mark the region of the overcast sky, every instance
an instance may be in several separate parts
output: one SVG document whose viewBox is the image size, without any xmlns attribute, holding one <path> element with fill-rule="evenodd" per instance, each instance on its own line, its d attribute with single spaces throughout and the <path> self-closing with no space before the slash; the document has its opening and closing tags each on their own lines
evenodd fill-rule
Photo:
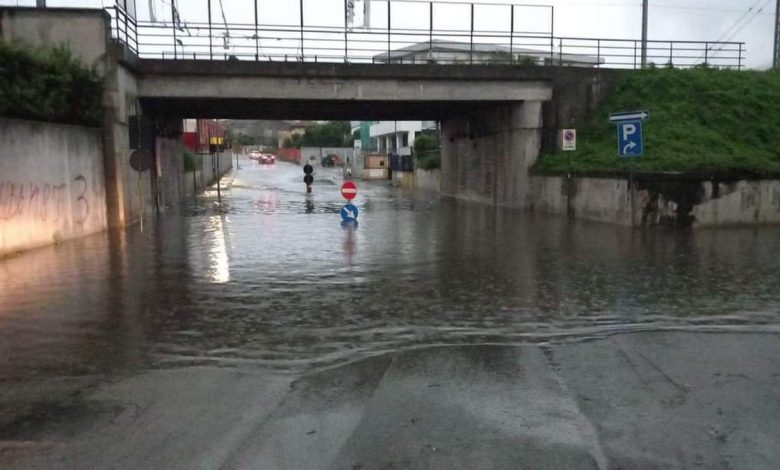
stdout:
<svg viewBox="0 0 780 470">
<path fill-rule="evenodd" d="M 742 41 L 746 43 L 748 66 L 762 68 L 771 66 L 775 0 L 650 0 L 649 38 L 659 40 L 697 40 L 708 41 L 723 40 Z M 639 38 L 641 33 L 641 0 L 531 0 L 534 4 L 554 6 L 554 33 L 557 37 Z M 305 21 L 307 25 L 324 25 L 337 26 L 343 23 L 343 0 L 304 0 Z M 299 0 L 257 0 L 262 24 L 296 24 L 299 20 Z M 411 27 L 428 28 L 428 8 L 426 4 L 409 4 L 393 1 L 393 28 Z M 475 24 L 476 29 L 493 31 L 509 29 L 509 7 L 482 5 L 476 7 Z M 516 7 L 515 29 L 548 33 L 550 26 L 549 9 Z M 467 6 L 449 5 L 437 5 L 434 20 L 435 28 L 469 29 L 469 10 Z M 254 20 L 254 0 L 222 0 L 228 23 L 248 23 Z M 208 0 L 176 0 L 182 19 L 186 22 L 206 21 Z M 113 4 L 111 0 L 47 0 L 50 6 L 66 6 Z M 372 23 L 379 27 L 386 25 L 386 6 L 379 1 L 372 3 Z M 158 21 L 170 21 L 170 0 L 152 0 Z M 149 18 L 149 0 L 137 0 L 139 18 Z M 212 16 L 214 21 L 221 21 L 220 1 L 212 0 Z M 0 5 L 34 4 L 34 0 L 0 0 Z M 504 1 L 482 0 L 482 4 L 509 4 Z M 355 20 L 360 24 L 363 19 L 360 10 Z M 357 0 L 357 9 L 362 10 L 362 0 Z"/>
</svg>

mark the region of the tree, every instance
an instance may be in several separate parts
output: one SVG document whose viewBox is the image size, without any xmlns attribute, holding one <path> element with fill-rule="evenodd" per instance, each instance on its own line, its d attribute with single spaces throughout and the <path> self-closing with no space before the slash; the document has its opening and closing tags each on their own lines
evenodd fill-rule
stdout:
<svg viewBox="0 0 780 470">
<path fill-rule="evenodd" d="M 435 136 L 428 133 L 422 133 L 415 138 L 414 145 L 414 152 L 418 168 L 427 170 L 440 168 L 441 160 L 439 147 L 437 139 Z"/>
<path fill-rule="evenodd" d="M 304 137 L 299 134 L 292 134 L 292 136 L 287 138 L 283 141 L 283 148 L 301 148 L 304 144 Z"/>
<path fill-rule="evenodd" d="M 348 121 L 332 121 L 309 128 L 303 137 L 303 146 L 310 147 L 352 147 L 351 136 L 351 127 Z"/>
<path fill-rule="evenodd" d="M 234 137 L 234 142 L 241 146 L 250 146 L 257 145 L 258 143 L 257 139 L 253 136 L 248 135 L 244 134 L 239 134 Z"/>
</svg>

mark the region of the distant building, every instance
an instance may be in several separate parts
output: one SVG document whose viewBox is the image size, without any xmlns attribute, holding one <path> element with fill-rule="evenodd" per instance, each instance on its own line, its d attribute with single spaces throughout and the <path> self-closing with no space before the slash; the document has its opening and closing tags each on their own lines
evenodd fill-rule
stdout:
<svg viewBox="0 0 780 470">
<path fill-rule="evenodd" d="M 468 43 L 438 40 L 415 43 L 409 46 L 378 54 L 373 57 L 374 63 L 421 64 L 431 63 L 442 64 L 475 63 L 510 63 L 510 59 L 519 64 L 547 65 L 551 63 L 550 50 L 521 48 L 517 47 L 511 48 L 492 44 Z M 594 67 L 604 62 L 603 58 L 582 54 L 562 54 L 554 53 L 552 61 L 554 65 L 589 67 Z"/>
<path fill-rule="evenodd" d="M 210 139 L 213 137 L 219 137 L 224 138 L 226 134 L 224 126 L 218 120 L 200 119 L 185 119 L 183 122 L 183 130 L 182 141 L 185 148 L 195 153 L 210 153 Z"/>
<path fill-rule="evenodd" d="M 284 121 L 286 128 L 279 130 L 277 136 L 278 142 L 278 146 L 282 147 L 285 140 L 292 137 L 294 135 L 304 135 L 308 129 L 319 124 L 314 121 Z"/>
</svg>

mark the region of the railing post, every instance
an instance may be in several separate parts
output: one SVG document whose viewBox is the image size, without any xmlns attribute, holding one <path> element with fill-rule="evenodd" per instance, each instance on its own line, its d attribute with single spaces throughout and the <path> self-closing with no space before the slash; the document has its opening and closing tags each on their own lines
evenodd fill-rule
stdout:
<svg viewBox="0 0 780 470">
<path fill-rule="evenodd" d="M 303 0 L 299 0 L 300 14 L 300 29 L 301 51 L 301 62 L 305 61 L 304 37 L 304 9 Z"/>
<path fill-rule="evenodd" d="M 743 53 L 743 44 L 741 41 L 739 44 L 738 64 L 738 71 L 741 70 L 742 65 Z"/>
<path fill-rule="evenodd" d="M 255 60 L 258 61 L 259 59 L 259 13 L 258 0 L 254 0 L 254 17 L 255 31 L 256 49 Z"/>
<path fill-rule="evenodd" d="M 470 64 L 473 64 L 473 52 L 474 44 L 473 40 L 474 32 L 474 6 L 473 2 L 470 6 L 470 18 L 471 16 L 470 25 Z"/>
<path fill-rule="evenodd" d="M 674 63 L 673 62 L 673 48 L 674 42 L 670 41 L 669 58 L 669 65 L 673 67 Z"/>
<path fill-rule="evenodd" d="M 708 61 L 709 44 L 706 42 L 705 42 L 705 61 L 704 63 L 706 67 L 708 63 Z"/>
<path fill-rule="evenodd" d="M 510 7 L 510 17 L 511 15 L 510 22 L 510 64 L 514 64 L 515 61 L 513 51 L 514 29 L 515 16 L 514 7 L 514 3 Z"/>
<path fill-rule="evenodd" d="M 207 0 L 208 12 L 208 21 L 209 43 L 209 60 L 213 60 L 213 39 L 212 28 L 211 5 L 211 0 Z"/>
<path fill-rule="evenodd" d="M 637 68 L 637 43 L 635 39 L 633 43 L 634 45 L 634 52 L 633 56 L 634 62 L 633 67 L 635 71 Z"/>
<path fill-rule="evenodd" d="M 560 37 L 559 42 L 559 66 L 563 66 L 563 43 L 564 39 Z"/>
<path fill-rule="evenodd" d="M 119 41 L 121 41 L 120 28 L 119 15 L 119 11 L 118 7 L 114 7 L 115 16 L 116 30 L 116 36 Z"/>
<path fill-rule="evenodd" d="M 176 17 L 175 2 L 171 1 L 172 26 L 173 32 L 173 41 L 174 55 L 174 59 L 178 58 L 177 54 L 176 39 L 177 41 L 176 28 Z"/>
<path fill-rule="evenodd" d="M 600 39 L 597 39 L 597 68 L 600 68 L 601 64 L 600 57 Z"/>
</svg>

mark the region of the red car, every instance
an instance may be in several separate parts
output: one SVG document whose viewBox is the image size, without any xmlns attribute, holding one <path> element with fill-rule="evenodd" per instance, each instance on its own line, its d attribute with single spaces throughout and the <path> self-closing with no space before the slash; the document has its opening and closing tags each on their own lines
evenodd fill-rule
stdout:
<svg viewBox="0 0 780 470">
<path fill-rule="evenodd" d="M 258 160 L 260 164 L 274 164 L 275 162 L 275 156 L 270 154 L 261 154 Z"/>
</svg>

